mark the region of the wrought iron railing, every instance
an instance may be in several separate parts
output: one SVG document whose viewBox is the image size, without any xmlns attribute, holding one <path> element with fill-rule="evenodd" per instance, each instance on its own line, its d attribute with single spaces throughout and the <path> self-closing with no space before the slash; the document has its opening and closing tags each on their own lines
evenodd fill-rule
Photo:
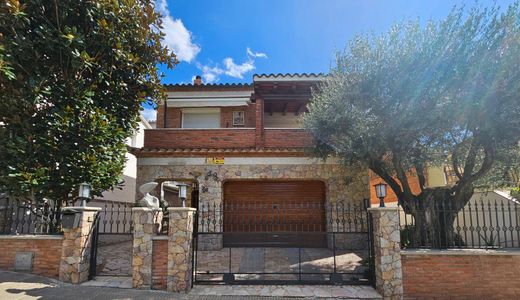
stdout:
<svg viewBox="0 0 520 300">
<path fill-rule="evenodd" d="M 132 233 L 133 224 L 132 213 L 132 206 L 133 208 L 135 203 L 118 201 L 100 200 L 93 200 L 87 205 L 92 206 L 101 207 L 102 209 L 99 213 L 99 234 L 128 234 Z"/>
<path fill-rule="evenodd" d="M 471 200 L 461 210 L 448 203 L 442 203 L 426 208 L 407 211 L 400 209 L 401 248 L 422 248 L 437 249 L 460 248 L 492 249 L 501 248 L 520 248 L 520 204 L 511 200 Z"/>
<path fill-rule="evenodd" d="M 206 203 L 199 206 L 197 228 L 199 232 L 215 232 L 234 231 L 253 232 L 276 231 L 319 232 L 367 232 L 367 203 L 321 203 L 317 202 L 301 203 L 259 203 L 232 203 L 226 204 Z"/>
<path fill-rule="evenodd" d="M 6 235 L 29 234 L 61 234 L 61 218 L 59 208 L 56 201 L 47 200 L 36 202 L 27 200 L 15 199 L 5 196 L 0 197 L 0 234 Z"/>
<path fill-rule="evenodd" d="M 269 201 L 257 201 L 249 203 L 200 204 L 197 215 L 193 256 L 194 282 L 199 284 L 369 284 L 373 282 L 373 271 L 371 224 L 368 212 L 369 200 L 362 201 L 346 201 L 330 203 L 313 202 Z"/>
</svg>

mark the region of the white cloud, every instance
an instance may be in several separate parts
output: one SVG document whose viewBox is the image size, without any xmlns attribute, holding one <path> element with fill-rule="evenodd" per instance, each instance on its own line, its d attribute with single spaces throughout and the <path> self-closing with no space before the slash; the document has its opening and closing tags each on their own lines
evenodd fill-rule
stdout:
<svg viewBox="0 0 520 300">
<path fill-rule="evenodd" d="M 244 74 L 255 69 L 254 62 L 252 59 L 248 59 L 247 61 L 243 63 L 238 65 L 234 63 L 233 59 L 228 57 L 223 60 L 223 61 L 225 68 L 225 74 L 231 77 L 242 79 Z"/>
<path fill-rule="evenodd" d="M 253 52 L 248 46 L 246 49 L 247 54 L 251 57 L 262 58 L 268 58 L 266 54 L 261 52 Z"/>
<path fill-rule="evenodd" d="M 162 14 L 163 30 L 165 34 L 164 39 L 165 44 L 176 54 L 179 61 L 191 62 L 197 55 L 201 49 L 198 45 L 194 44 L 192 40 L 192 34 L 183 24 L 182 20 L 173 18 L 169 12 L 166 0 L 158 0 L 156 3 L 156 9 Z"/>
<path fill-rule="evenodd" d="M 151 108 L 143 108 L 145 109 L 141 110 L 141 114 L 145 120 L 150 121 L 156 120 L 157 115 L 157 111 L 155 109 Z"/>
<path fill-rule="evenodd" d="M 223 67 L 217 64 L 213 66 L 205 65 L 198 63 L 197 66 L 202 72 L 203 81 L 206 83 L 211 83 L 219 81 L 221 75 L 226 75 L 235 78 L 243 79 L 245 74 L 255 69 L 255 62 L 254 58 L 267 58 L 267 54 L 258 52 L 256 53 L 249 48 L 246 48 L 247 60 L 240 64 L 234 62 L 233 58 L 229 57 L 224 58 L 222 62 Z"/>
</svg>

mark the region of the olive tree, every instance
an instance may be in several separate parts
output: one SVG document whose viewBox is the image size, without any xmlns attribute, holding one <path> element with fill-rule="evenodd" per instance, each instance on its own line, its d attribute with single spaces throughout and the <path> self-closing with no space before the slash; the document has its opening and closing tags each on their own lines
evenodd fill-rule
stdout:
<svg viewBox="0 0 520 300">
<path fill-rule="evenodd" d="M 395 193 L 405 211 L 412 214 L 423 235 L 423 242 L 432 243 L 439 230 L 450 231 L 457 211 L 463 208 L 472 196 L 475 187 L 486 182 L 507 183 L 518 169 L 520 130 L 520 11 L 517 3 L 504 10 L 497 7 L 454 8 L 444 20 L 422 23 L 418 20 L 404 21 L 393 26 L 389 31 L 377 36 L 358 36 L 349 42 L 346 49 L 338 54 L 328 77 L 313 94 L 308 113 L 304 117 L 304 124 L 313 134 L 317 142 L 315 151 L 321 157 L 338 156 L 344 164 L 363 163 L 386 182 Z M 458 179 L 454 186 L 427 188 L 426 183 L 426 166 L 451 165 Z M 417 194 L 413 194 L 407 175 L 412 171 L 417 175 L 422 190 Z M 436 209 L 446 206 L 450 211 Z"/>
<path fill-rule="evenodd" d="M 163 35 L 160 15 L 154 10 L 154 0 L 91 0 L 79 1 L 5 0 L 0 5 L 0 190 L 16 197 L 36 201 L 48 198 L 63 203 L 82 181 L 92 184 L 94 196 L 116 186 L 125 163 L 126 141 L 137 127 L 141 105 L 146 101 L 153 102 L 164 96 L 160 82 L 157 64 L 164 64 L 173 67 L 177 62 L 175 55 L 162 44 Z"/>
</svg>

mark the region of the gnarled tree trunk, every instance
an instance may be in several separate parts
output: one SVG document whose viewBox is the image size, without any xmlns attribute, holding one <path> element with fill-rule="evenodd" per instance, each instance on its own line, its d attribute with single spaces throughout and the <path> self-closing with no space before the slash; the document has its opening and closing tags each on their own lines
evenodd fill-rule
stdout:
<svg viewBox="0 0 520 300">
<path fill-rule="evenodd" d="M 422 193 L 409 200 L 405 200 L 401 203 L 405 213 L 412 215 L 412 226 L 405 226 L 408 230 L 407 235 L 412 246 L 417 247 L 442 248 L 447 248 L 453 246 L 462 246 L 460 238 L 455 232 L 453 225 L 458 213 L 461 211 L 470 199 L 473 193 L 473 189 L 468 189 L 464 191 L 454 194 L 452 188 L 446 187 L 438 187 L 432 188 L 424 189 Z"/>
</svg>

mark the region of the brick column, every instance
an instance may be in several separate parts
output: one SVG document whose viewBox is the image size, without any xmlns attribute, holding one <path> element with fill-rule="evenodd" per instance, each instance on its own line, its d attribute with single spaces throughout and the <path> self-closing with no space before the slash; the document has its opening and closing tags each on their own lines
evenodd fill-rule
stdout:
<svg viewBox="0 0 520 300">
<path fill-rule="evenodd" d="M 102 209 L 97 207 L 66 207 L 61 210 L 65 213 L 72 212 L 80 215 L 79 226 L 71 229 L 63 229 L 64 233 L 60 263 L 59 276 L 60 281 L 76 284 L 84 282 L 88 280 L 90 263 L 91 247 L 94 221 L 96 214 Z"/>
<path fill-rule="evenodd" d="M 152 249 L 153 244 L 152 237 L 156 235 L 159 232 L 162 219 L 162 211 L 159 209 L 153 209 L 142 207 L 132 207 L 133 229 L 133 244 L 132 267 L 132 272 L 133 276 L 132 281 L 134 288 L 146 289 L 150 289 L 152 284 Z"/>
<path fill-rule="evenodd" d="M 167 291 L 187 293 L 191 289 L 192 283 L 192 269 L 193 225 L 196 208 L 175 207 L 168 208 L 169 220 L 168 258 L 167 281 Z"/>
<path fill-rule="evenodd" d="M 402 272 L 400 246 L 399 215 L 399 209 L 396 207 L 387 207 L 385 208 L 369 208 L 373 221 L 373 234 L 375 265 L 376 289 L 383 297 L 383 299 L 403 299 Z"/>
<path fill-rule="evenodd" d="M 263 99 L 259 98 L 256 98 L 255 115 L 256 119 L 255 132 L 255 141 L 256 147 L 257 149 L 265 147 L 264 146 L 264 103 Z"/>
</svg>

